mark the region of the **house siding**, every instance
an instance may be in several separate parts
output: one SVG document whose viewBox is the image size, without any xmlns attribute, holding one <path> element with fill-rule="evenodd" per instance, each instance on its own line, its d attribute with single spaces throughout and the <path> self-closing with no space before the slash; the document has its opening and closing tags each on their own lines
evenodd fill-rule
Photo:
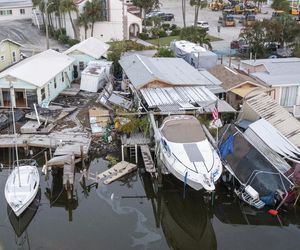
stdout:
<svg viewBox="0 0 300 250">
<path fill-rule="evenodd" d="M 11 20 L 29 19 L 31 19 L 32 15 L 32 6 L 17 6 L 15 7 L 0 7 L 0 11 L 12 11 L 12 14 L 8 15 L 0 15 L 0 21 Z M 24 14 L 21 14 L 20 9 L 24 9 Z"/>
<path fill-rule="evenodd" d="M 0 44 L 0 72 L 14 63 L 19 62 L 21 58 L 20 57 L 20 46 L 16 44 L 9 41 L 5 41 Z M 16 54 L 16 60 L 17 61 L 13 62 L 13 55 L 12 57 L 13 50 Z M 1 60 L 2 57 L 4 57 L 4 60 Z"/>
<path fill-rule="evenodd" d="M 74 51 L 68 54 L 67 55 L 75 59 L 74 63 L 72 64 L 77 66 L 78 73 L 78 77 L 81 77 L 81 72 L 79 68 L 79 63 L 82 62 L 84 63 L 84 69 L 85 69 L 90 61 L 96 60 L 95 58 L 85 54 L 78 51 Z M 71 80 L 74 80 L 73 73 L 73 67 L 72 65 L 71 74 Z"/>
<path fill-rule="evenodd" d="M 19 79 L 17 79 L 13 83 L 13 88 L 15 89 L 26 90 L 36 90 L 37 92 L 37 100 L 39 105 L 43 104 L 43 101 L 48 102 L 52 100 L 57 97 L 60 93 L 61 92 L 71 84 L 72 78 L 72 70 L 73 68 L 71 64 L 70 66 L 65 69 L 55 76 L 56 80 L 56 89 L 54 86 L 54 78 L 52 79 L 41 87 L 38 87 L 34 85 L 30 84 Z M 9 89 L 10 85 L 9 81 L 4 78 L 0 78 L 0 96 L 1 94 L 1 90 L 4 89 Z M 45 99 L 42 98 L 42 94 L 41 92 L 44 87 L 45 89 Z M 62 81 L 62 72 L 64 75 L 64 81 Z"/>
</svg>

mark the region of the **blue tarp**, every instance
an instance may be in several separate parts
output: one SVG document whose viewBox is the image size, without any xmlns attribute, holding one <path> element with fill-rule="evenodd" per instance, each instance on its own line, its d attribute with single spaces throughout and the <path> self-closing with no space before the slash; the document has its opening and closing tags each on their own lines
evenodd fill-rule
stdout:
<svg viewBox="0 0 300 250">
<path fill-rule="evenodd" d="M 234 138 L 236 138 L 232 135 L 230 135 L 221 145 L 219 148 L 220 153 L 221 157 L 221 159 L 225 159 L 225 157 L 229 154 L 233 153 L 234 142 Z"/>
</svg>

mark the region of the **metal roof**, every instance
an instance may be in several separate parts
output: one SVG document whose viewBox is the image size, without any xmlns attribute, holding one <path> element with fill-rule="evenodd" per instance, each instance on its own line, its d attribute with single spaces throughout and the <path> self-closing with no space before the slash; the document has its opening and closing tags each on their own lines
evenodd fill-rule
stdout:
<svg viewBox="0 0 300 250">
<path fill-rule="evenodd" d="M 205 87 L 196 86 L 194 87 L 189 87 L 149 88 L 144 88 L 140 90 L 141 93 L 149 108 L 158 108 L 162 111 L 179 111 L 190 110 L 203 109 L 208 112 L 211 112 L 215 105 L 218 99 L 218 103 L 220 112 L 235 112 L 235 110 L 228 104 L 224 101 L 220 100 L 212 93 Z"/>
<path fill-rule="evenodd" d="M 91 37 L 87 39 L 77 44 L 76 44 L 64 52 L 64 54 L 68 55 L 73 52 L 76 51 L 78 51 L 90 56 L 94 58 L 95 59 L 99 59 L 106 53 L 109 48 L 109 45 L 103 42 L 96 38 L 92 37 Z"/>
<path fill-rule="evenodd" d="M 152 58 L 136 54 L 134 55 L 124 57 L 119 61 L 125 73 L 135 88 L 138 89 L 142 88 L 146 84 L 156 80 L 164 82 L 171 85 L 178 86 L 203 86 L 208 85 L 219 84 L 219 81 L 212 76 L 208 77 L 208 72 L 203 74 L 196 69 L 181 58 Z"/>
<path fill-rule="evenodd" d="M 263 118 L 276 128 L 282 134 L 294 144 L 295 146 L 300 147 L 300 122 L 294 117 L 288 111 L 282 107 L 276 102 L 275 102 L 271 96 L 264 92 L 261 93 L 246 99 L 246 103 L 262 118 Z"/>
<path fill-rule="evenodd" d="M 257 66 L 262 65 L 265 67 L 266 71 L 249 73 L 250 75 L 262 81 L 271 86 L 297 85 L 300 85 L 300 58 L 280 58 L 276 59 L 269 59 L 247 60 L 241 61 L 242 64 L 246 64 L 250 66 Z M 245 71 L 247 69 L 242 69 Z"/>
<path fill-rule="evenodd" d="M 272 149 L 279 154 L 284 157 L 292 158 L 293 159 L 300 160 L 300 150 L 284 136 L 275 128 L 269 123 L 264 119 L 262 118 L 253 123 L 251 123 L 245 133 L 247 134 L 250 130 L 258 136 L 266 144 Z"/>
<path fill-rule="evenodd" d="M 28 58 L 18 63 L 4 71 L 0 73 L 0 78 L 6 77 L 8 75 L 24 81 L 38 87 L 41 87 L 48 82 L 74 62 L 74 59 L 66 55 L 60 53 L 50 49 L 43 52 Z"/>
</svg>

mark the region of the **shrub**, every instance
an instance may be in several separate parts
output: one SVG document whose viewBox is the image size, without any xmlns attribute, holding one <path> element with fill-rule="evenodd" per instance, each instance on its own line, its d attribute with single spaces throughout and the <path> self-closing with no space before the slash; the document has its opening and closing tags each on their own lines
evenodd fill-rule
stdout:
<svg viewBox="0 0 300 250">
<path fill-rule="evenodd" d="M 172 36 L 176 36 L 180 35 L 181 29 L 182 28 L 176 27 L 177 28 L 173 29 L 170 35 Z"/>
<path fill-rule="evenodd" d="M 58 38 L 58 40 L 65 44 L 67 44 L 69 40 L 69 37 L 67 35 L 61 34 L 60 34 Z"/>
<path fill-rule="evenodd" d="M 69 39 L 68 41 L 68 45 L 71 46 L 72 46 L 79 43 L 80 41 L 76 39 Z"/>
<path fill-rule="evenodd" d="M 177 25 L 176 24 L 172 24 L 169 29 L 172 30 L 176 29 L 177 27 Z"/>
<path fill-rule="evenodd" d="M 170 29 L 170 24 L 169 23 L 165 23 L 160 26 L 166 31 Z"/>
<path fill-rule="evenodd" d="M 174 57 L 174 55 L 173 51 L 169 48 L 159 48 L 156 54 L 155 53 L 155 57 Z"/>
<path fill-rule="evenodd" d="M 144 27 L 145 26 L 153 26 L 153 21 L 151 19 L 147 18 L 148 19 L 144 19 L 142 23 Z"/>
<path fill-rule="evenodd" d="M 149 39 L 149 35 L 146 33 L 143 32 L 139 34 L 138 37 L 143 40 L 145 40 Z"/>
</svg>

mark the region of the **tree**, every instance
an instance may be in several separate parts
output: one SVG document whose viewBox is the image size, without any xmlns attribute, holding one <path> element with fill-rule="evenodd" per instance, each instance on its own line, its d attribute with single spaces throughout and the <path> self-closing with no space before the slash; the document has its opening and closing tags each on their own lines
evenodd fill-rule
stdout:
<svg viewBox="0 0 300 250">
<path fill-rule="evenodd" d="M 60 5 L 60 10 L 65 13 L 68 13 L 69 17 L 72 27 L 74 34 L 75 39 L 79 39 L 78 33 L 76 27 L 72 18 L 71 12 L 75 12 L 78 13 L 77 5 L 75 4 L 73 0 L 61 0 Z"/>
<path fill-rule="evenodd" d="M 83 26 L 84 27 L 85 35 L 85 39 L 87 39 L 87 31 L 89 27 L 89 19 L 86 13 L 81 13 L 79 16 L 78 20 L 77 21 L 79 26 Z"/>
<path fill-rule="evenodd" d="M 133 0 L 133 4 L 138 7 L 142 10 L 143 8 L 144 12 L 144 17 L 145 19 L 145 14 L 151 10 L 155 8 L 158 8 L 159 6 L 159 0 Z"/>
<path fill-rule="evenodd" d="M 199 12 L 200 7 L 202 9 L 206 7 L 207 5 L 207 0 L 190 0 L 190 5 L 195 7 L 194 25 L 195 26 L 197 25 Z"/>
<path fill-rule="evenodd" d="M 186 26 L 186 0 L 182 0 L 182 9 L 183 23 L 185 29 Z"/>
<path fill-rule="evenodd" d="M 200 27 L 193 26 L 189 26 L 191 27 L 182 28 L 180 35 L 180 39 L 187 40 L 191 42 L 199 44 L 201 46 L 206 45 L 210 48 L 208 49 L 212 49 L 211 43 L 210 42 L 210 38 L 209 38 L 207 33 L 206 30 Z"/>
<path fill-rule="evenodd" d="M 84 6 L 84 12 L 87 16 L 89 21 L 90 24 L 91 22 L 91 37 L 93 37 L 94 30 L 94 26 L 95 22 L 103 20 L 102 5 L 102 1 L 100 0 L 90 0 L 92 1 L 87 1 Z"/>
<path fill-rule="evenodd" d="M 288 13 L 290 4 L 288 0 L 273 0 L 273 3 L 271 5 L 272 8 L 276 10 L 281 10 L 286 12 L 287 13 Z"/>
<path fill-rule="evenodd" d="M 266 53 L 265 46 L 266 36 L 264 26 L 265 25 L 261 22 L 256 22 L 253 26 L 242 29 L 240 34 L 239 37 L 243 38 L 245 41 L 249 46 L 249 52 L 253 53 L 256 58 L 262 58 L 264 57 Z"/>
</svg>

